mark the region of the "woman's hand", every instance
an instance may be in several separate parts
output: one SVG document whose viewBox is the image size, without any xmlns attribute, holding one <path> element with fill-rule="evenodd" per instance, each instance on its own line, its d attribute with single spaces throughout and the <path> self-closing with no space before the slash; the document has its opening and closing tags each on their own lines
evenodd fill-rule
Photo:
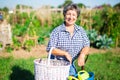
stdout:
<svg viewBox="0 0 120 80">
<path fill-rule="evenodd" d="M 81 52 L 78 58 L 78 66 L 84 66 L 85 64 L 85 55 L 87 55 L 89 50 L 89 47 L 84 47 Z"/>
<path fill-rule="evenodd" d="M 85 54 L 83 53 L 82 52 L 78 58 L 78 66 L 84 66 L 85 62 Z"/>
<path fill-rule="evenodd" d="M 72 63 L 72 57 L 71 56 L 68 52 L 55 48 L 52 50 L 52 54 L 61 56 L 65 56 L 70 63 Z"/>
<path fill-rule="evenodd" d="M 72 63 L 72 59 L 71 55 L 67 52 L 66 51 L 65 56 L 70 63 Z"/>
</svg>

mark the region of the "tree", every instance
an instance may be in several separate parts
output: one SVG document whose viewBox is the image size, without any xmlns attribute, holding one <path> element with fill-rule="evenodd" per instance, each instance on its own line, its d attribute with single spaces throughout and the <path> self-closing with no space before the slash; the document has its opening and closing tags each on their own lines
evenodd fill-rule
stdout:
<svg viewBox="0 0 120 80">
<path fill-rule="evenodd" d="M 59 8 L 64 7 L 69 4 L 74 2 L 71 1 L 73 0 L 65 0 L 65 2 L 61 5 L 58 6 Z"/>
<path fill-rule="evenodd" d="M 69 4 L 74 2 L 71 1 L 73 0 L 65 0 L 64 4 L 62 5 L 65 6 Z"/>
<path fill-rule="evenodd" d="M 10 10 L 6 7 L 4 7 L 3 10 L 4 12 L 8 12 Z"/>
<path fill-rule="evenodd" d="M 115 5 L 114 8 L 116 7 L 120 9 L 120 3 L 119 3 Z"/>
<path fill-rule="evenodd" d="M 16 9 L 20 9 L 20 6 L 19 3 L 16 7 Z"/>
<path fill-rule="evenodd" d="M 119 3 L 114 6 L 112 7 L 114 8 L 118 11 L 120 11 L 120 3 Z"/>
<path fill-rule="evenodd" d="M 76 4 L 81 8 L 83 7 L 86 8 L 86 6 L 84 4 L 80 3 Z"/>
<path fill-rule="evenodd" d="M 120 44 L 120 35 L 119 37 L 120 33 L 120 29 L 119 31 L 120 27 L 120 12 L 117 12 L 116 10 L 109 6 L 105 6 L 102 11 L 101 17 L 103 21 L 103 24 L 100 30 L 98 31 L 102 34 L 107 34 L 107 35 L 112 37 L 115 43 L 114 47 L 115 46 L 116 47 L 120 45 L 119 42 Z"/>
</svg>

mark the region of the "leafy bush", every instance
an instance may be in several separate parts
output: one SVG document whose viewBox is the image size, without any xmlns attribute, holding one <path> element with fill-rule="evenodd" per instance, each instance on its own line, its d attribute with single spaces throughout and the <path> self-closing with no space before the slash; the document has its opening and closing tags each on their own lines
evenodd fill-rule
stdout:
<svg viewBox="0 0 120 80">
<path fill-rule="evenodd" d="M 16 24 L 16 25 L 13 29 L 13 35 L 16 36 L 21 36 L 25 35 L 26 31 L 27 31 L 27 27 L 25 26 L 19 25 L 21 24 Z"/>
<path fill-rule="evenodd" d="M 44 44 L 44 42 L 45 38 L 41 37 L 39 37 L 38 40 L 38 44 Z"/>
<path fill-rule="evenodd" d="M 97 38 L 95 43 L 97 48 L 110 48 L 110 45 L 113 44 L 112 38 L 108 38 L 107 35 L 104 34 L 103 36 L 98 36 L 98 38 Z"/>
<path fill-rule="evenodd" d="M 110 48 L 111 44 L 113 44 L 113 42 L 112 38 L 107 38 L 109 37 L 105 34 L 101 36 L 102 35 L 98 35 L 97 31 L 94 29 L 90 30 L 87 30 L 87 34 L 90 40 L 90 43 L 92 47 L 99 48 Z"/>
<path fill-rule="evenodd" d="M 24 48 L 29 51 L 31 50 L 31 47 L 35 46 L 35 42 L 32 40 L 26 40 L 24 44 Z"/>
<path fill-rule="evenodd" d="M 99 31 L 103 25 L 103 21 L 101 15 L 101 11 L 98 11 L 95 13 L 96 14 L 92 16 L 93 23 L 92 24 L 92 28 L 97 29 L 95 30 Z"/>
<path fill-rule="evenodd" d="M 92 30 L 87 30 L 87 34 L 90 40 L 90 43 L 93 44 L 95 42 L 98 35 L 96 30 L 94 29 L 90 29 Z"/>
<path fill-rule="evenodd" d="M 17 38 L 13 37 L 13 48 L 17 50 L 21 47 L 21 43 L 19 42 Z"/>
<path fill-rule="evenodd" d="M 12 46 L 9 45 L 5 47 L 6 52 L 11 53 L 14 49 L 13 50 Z"/>
</svg>

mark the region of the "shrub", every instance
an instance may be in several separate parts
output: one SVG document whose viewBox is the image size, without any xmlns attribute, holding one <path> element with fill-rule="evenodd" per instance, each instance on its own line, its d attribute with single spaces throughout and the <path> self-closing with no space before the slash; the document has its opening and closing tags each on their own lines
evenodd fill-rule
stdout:
<svg viewBox="0 0 120 80">
<path fill-rule="evenodd" d="M 87 34 L 90 40 L 91 45 L 95 42 L 98 35 L 96 30 L 94 29 L 90 29 L 92 30 L 87 30 Z"/>
<path fill-rule="evenodd" d="M 7 45 L 5 48 L 6 52 L 10 53 L 14 50 L 11 45 Z"/>
<path fill-rule="evenodd" d="M 98 35 L 97 31 L 94 29 L 90 30 L 87 30 L 87 34 L 90 40 L 90 43 L 92 47 L 99 48 L 110 48 L 110 47 L 113 43 L 113 42 L 112 38 L 108 38 L 108 36 L 106 34 L 102 35 Z"/>
<path fill-rule="evenodd" d="M 29 51 L 31 50 L 31 47 L 35 46 L 35 42 L 32 40 L 26 40 L 24 44 L 24 48 Z"/>
<path fill-rule="evenodd" d="M 112 38 L 108 38 L 106 34 L 102 35 L 104 36 L 98 36 L 98 38 L 97 38 L 95 43 L 97 48 L 110 48 L 111 44 L 113 44 Z"/>
</svg>

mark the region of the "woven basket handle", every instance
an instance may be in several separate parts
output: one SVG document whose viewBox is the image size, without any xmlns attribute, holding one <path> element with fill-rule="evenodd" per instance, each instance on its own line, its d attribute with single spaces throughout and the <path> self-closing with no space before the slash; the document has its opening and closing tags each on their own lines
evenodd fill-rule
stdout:
<svg viewBox="0 0 120 80">
<path fill-rule="evenodd" d="M 55 47 L 51 47 L 51 48 L 48 54 L 48 65 L 50 65 L 50 59 L 52 51 L 54 48 Z"/>
</svg>

